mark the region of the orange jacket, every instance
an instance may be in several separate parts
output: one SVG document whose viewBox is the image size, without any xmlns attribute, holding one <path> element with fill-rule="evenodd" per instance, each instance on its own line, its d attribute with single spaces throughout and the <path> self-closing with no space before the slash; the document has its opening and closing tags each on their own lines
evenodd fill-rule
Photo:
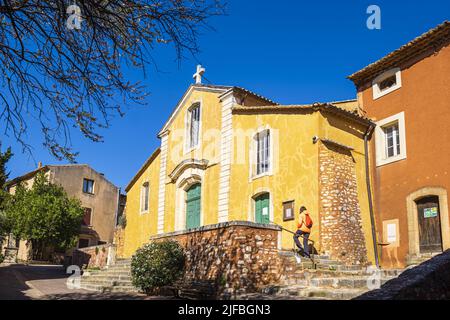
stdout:
<svg viewBox="0 0 450 320">
<path fill-rule="evenodd" d="M 304 212 L 299 214 L 299 218 L 297 226 L 298 229 L 302 231 L 307 233 L 311 233 L 311 228 L 308 228 L 306 225 L 306 214 L 309 214 Z"/>
</svg>

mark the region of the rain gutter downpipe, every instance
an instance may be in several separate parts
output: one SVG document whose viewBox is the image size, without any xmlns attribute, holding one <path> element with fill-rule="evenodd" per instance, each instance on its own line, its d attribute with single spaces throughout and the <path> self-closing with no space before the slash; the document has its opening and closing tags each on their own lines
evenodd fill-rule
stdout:
<svg viewBox="0 0 450 320">
<path fill-rule="evenodd" d="M 373 244 L 374 248 L 375 262 L 377 268 L 380 268 L 379 263 L 378 246 L 376 233 L 375 220 L 373 206 L 372 192 L 371 188 L 369 164 L 369 155 L 368 138 L 373 132 L 376 126 L 374 123 L 370 123 L 368 128 L 364 135 L 365 162 L 366 176 L 366 183 L 368 195 L 369 210 L 371 223 L 372 235 Z"/>
</svg>

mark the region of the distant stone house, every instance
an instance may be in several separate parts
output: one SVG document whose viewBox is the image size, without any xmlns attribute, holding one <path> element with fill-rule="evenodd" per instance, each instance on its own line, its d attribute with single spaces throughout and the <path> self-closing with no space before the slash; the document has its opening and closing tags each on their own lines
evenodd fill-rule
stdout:
<svg viewBox="0 0 450 320">
<path fill-rule="evenodd" d="M 76 164 L 72 165 L 52 165 L 40 166 L 35 170 L 11 180 L 7 184 L 7 189 L 13 195 L 19 183 L 24 183 L 27 188 L 31 188 L 35 177 L 38 172 L 45 172 L 50 182 L 57 184 L 63 187 L 69 197 L 73 197 L 79 199 L 85 211 L 80 231 L 77 248 L 99 245 L 113 242 L 114 232 L 116 224 L 119 206 L 120 189 L 105 178 L 103 174 L 99 173 L 86 164 Z M 16 241 L 10 237 L 7 245 L 10 249 L 15 246 L 17 247 L 17 260 L 27 260 L 29 253 L 29 245 L 24 241 Z M 53 251 L 51 247 L 46 253 L 46 258 L 50 260 Z"/>
</svg>

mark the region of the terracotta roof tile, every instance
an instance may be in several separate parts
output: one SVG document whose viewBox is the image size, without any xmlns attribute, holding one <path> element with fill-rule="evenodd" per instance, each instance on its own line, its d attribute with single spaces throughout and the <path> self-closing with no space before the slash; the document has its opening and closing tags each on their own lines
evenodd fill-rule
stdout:
<svg viewBox="0 0 450 320">
<path fill-rule="evenodd" d="M 360 84 L 363 82 L 371 80 L 387 69 L 397 66 L 402 62 L 420 54 L 434 46 L 438 46 L 444 44 L 450 40 L 450 21 L 444 21 L 443 23 L 423 34 L 377 61 L 354 73 L 347 77 L 356 84 Z"/>
<path fill-rule="evenodd" d="M 258 112 L 275 112 L 284 111 L 307 110 L 331 112 L 351 119 L 361 123 L 367 124 L 373 124 L 372 120 L 369 118 L 361 115 L 356 112 L 352 112 L 329 103 L 312 103 L 314 104 L 298 105 L 280 105 L 258 106 L 247 107 L 243 106 L 238 106 L 233 108 L 233 112 L 237 113 Z"/>
</svg>

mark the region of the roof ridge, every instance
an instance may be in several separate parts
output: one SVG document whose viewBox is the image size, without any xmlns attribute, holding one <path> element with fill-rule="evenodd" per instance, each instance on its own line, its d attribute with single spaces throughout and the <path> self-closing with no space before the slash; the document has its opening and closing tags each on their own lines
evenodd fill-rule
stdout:
<svg viewBox="0 0 450 320">
<path fill-rule="evenodd" d="M 371 119 L 356 112 L 353 112 L 335 105 L 328 102 L 322 103 L 324 102 L 315 102 L 315 103 L 304 105 L 278 105 L 256 106 L 243 106 L 233 107 L 233 110 L 239 111 L 264 110 L 275 110 L 290 109 L 290 108 L 294 109 L 296 108 L 307 109 L 309 108 L 318 110 L 322 109 L 327 110 L 334 110 L 341 113 L 353 118 L 366 122 L 372 123 Z"/>
<path fill-rule="evenodd" d="M 394 59 L 406 51 L 414 49 L 421 44 L 420 49 L 424 50 L 428 47 L 423 45 L 422 41 L 430 40 L 429 46 L 432 42 L 432 38 L 433 36 L 442 32 L 448 31 L 448 35 L 444 33 L 444 37 L 450 37 L 450 20 L 445 20 L 444 22 L 433 28 L 427 31 L 416 37 L 407 43 L 392 51 L 381 58 L 371 63 L 365 67 L 355 72 L 347 77 L 349 79 L 355 82 L 360 82 L 365 73 L 370 73 L 366 76 L 371 76 L 370 71 L 373 70 L 372 74 L 377 72 L 377 67 L 381 67 L 384 63 L 391 63 L 396 61 L 389 61 Z M 411 58 L 409 56 L 402 58 Z M 412 52 L 413 54 L 416 52 Z"/>
</svg>

